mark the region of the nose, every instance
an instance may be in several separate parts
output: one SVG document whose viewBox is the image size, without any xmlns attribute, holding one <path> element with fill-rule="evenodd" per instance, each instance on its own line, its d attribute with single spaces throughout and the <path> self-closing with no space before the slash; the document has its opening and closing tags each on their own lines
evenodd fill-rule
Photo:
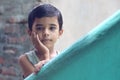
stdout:
<svg viewBox="0 0 120 80">
<path fill-rule="evenodd" d="M 48 29 L 44 29 L 43 34 L 43 36 L 49 36 L 50 33 Z"/>
</svg>

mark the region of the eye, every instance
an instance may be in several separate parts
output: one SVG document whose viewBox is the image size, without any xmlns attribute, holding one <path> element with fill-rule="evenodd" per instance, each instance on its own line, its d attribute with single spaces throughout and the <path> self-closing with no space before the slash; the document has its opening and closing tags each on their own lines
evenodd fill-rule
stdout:
<svg viewBox="0 0 120 80">
<path fill-rule="evenodd" d="M 56 27 L 55 26 L 51 26 L 50 29 L 52 31 L 56 30 Z"/>
<path fill-rule="evenodd" d="M 43 27 L 38 26 L 37 28 L 36 26 L 36 30 L 40 30 L 38 31 L 43 30 Z"/>
<path fill-rule="evenodd" d="M 36 30 L 40 31 L 43 30 L 43 26 L 41 24 L 37 24 L 36 26 Z"/>
</svg>

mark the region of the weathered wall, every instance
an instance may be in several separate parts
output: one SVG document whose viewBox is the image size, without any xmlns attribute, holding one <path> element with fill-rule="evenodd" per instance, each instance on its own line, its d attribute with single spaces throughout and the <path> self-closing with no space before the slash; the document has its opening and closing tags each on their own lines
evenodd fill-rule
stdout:
<svg viewBox="0 0 120 80">
<path fill-rule="evenodd" d="M 26 20 L 29 11 L 39 0 L 0 0 L 0 70 L 2 70 L 2 73 L 0 73 L 0 80 L 22 80 L 21 75 L 21 71 L 18 65 L 18 60 L 17 62 L 18 56 L 32 48 L 32 46 L 28 36 L 26 32 L 27 21 Z M 41 1 L 53 4 L 60 9 L 63 15 L 64 19 L 64 26 L 63 24 L 64 29 L 64 33 L 56 45 L 57 49 L 61 50 L 70 45 L 79 38 L 84 35 L 94 27 L 100 23 L 105 19 L 111 15 L 120 8 L 119 2 L 120 2 L 119 0 L 76 0 L 43 0 Z"/>
<path fill-rule="evenodd" d="M 8 0 L 10 1 L 6 0 L 0 0 L 0 72 L 2 69 L 2 72 L 0 74 L 0 80 L 22 80 L 21 75 L 21 71 L 18 65 L 18 59 L 19 55 L 20 55 L 25 52 L 29 50 L 31 47 L 32 49 L 32 45 L 27 45 L 30 44 L 29 38 L 26 31 L 27 21 L 27 16 L 29 11 L 33 6 L 36 2 L 33 0 Z"/>
</svg>

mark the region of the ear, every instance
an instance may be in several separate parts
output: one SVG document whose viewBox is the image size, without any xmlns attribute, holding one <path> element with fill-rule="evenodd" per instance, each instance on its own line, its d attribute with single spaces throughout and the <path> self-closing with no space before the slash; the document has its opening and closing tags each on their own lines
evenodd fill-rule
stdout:
<svg viewBox="0 0 120 80">
<path fill-rule="evenodd" d="M 62 28 L 59 32 L 59 36 L 61 36 L 62 35 L 64 30 Z"/>
<path fill-rule="evenodd" d="M 30 37 L 32 32 L 32 31 L 28 29 L 27 31 L 29 35 Z"/>
</svg>

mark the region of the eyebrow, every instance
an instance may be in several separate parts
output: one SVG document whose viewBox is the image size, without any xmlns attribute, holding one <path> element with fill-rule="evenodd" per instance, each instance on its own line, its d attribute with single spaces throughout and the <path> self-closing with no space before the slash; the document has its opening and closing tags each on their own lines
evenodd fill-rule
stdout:
<svg viewBox="0 0 120 80">
<path fill-rule="evenodd" d="M 34 26 L 44 26 L 41 24 L 37 24 Z M 55 24 L 48 24 L 51 26 L 58 26 Z"/>
<path fill-rule="evenodd" d="M 52 26 L 58 26 L 55 24 L 49 24 Z"/>
<path fill-rule="evenodd" d="M 44 26 L 41 24 L 37 24 L 34 26 Z"/>
</svg>

